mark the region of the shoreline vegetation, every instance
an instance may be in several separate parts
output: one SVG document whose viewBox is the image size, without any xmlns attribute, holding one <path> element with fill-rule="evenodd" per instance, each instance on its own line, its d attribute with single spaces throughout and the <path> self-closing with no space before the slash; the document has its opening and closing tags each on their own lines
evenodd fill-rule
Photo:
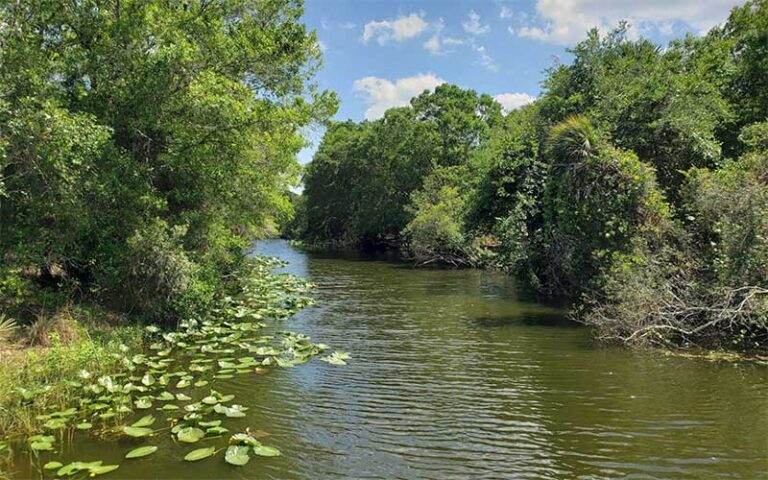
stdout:
<svg viewBox="0 0 768 480">
<path fill-rule="evenodd" d="M 297 277 L 271 272 L 284 263 L 276 259 L 254 257 L 243 264 L 238 277 L 216 300 L 214 306 L 200 319 L 184 321 L 175 329 L 163 331 L 153 325 L 112 330 L 106 336 L 60 343 L 56 331 L 50 333 L 51 345 L 45 348 L 11 353 L 14 363 L 4 362 L 0 372 L 0 439 L 0 475 L 14 471 L 13 460 L 21 458 L 18 451 L 27 452 L 35 470 L 58 470 L 58 476 L 68 476 L 83 471 L 98 474 L 112 472 L 99 462 L 84 464 L 72 463 L 66 466 L 56 460 L 59 449 L 55 444 L 69 441 L 76 432 L 110 438 L 121 436 L 141 438 L 169 430 L 180 442 L 194 443 L 203 438 L 230 437 L 220 418 L 243 418 L 247 409 L 233 402 L 235 396 L 216 391 L 218 381 L 238 375 L 268 374 L 270 369 L 299 365 L 326 351 L 328 346 L 313 343 L 306 336 L 277 328 L 264 332 L 266 326 L 280 327 L 280 322 L 313 302 L 308 294 L 313 286 Z M 227 453 L 225 461 L 238 465 L 246 464 L 251 446 L 255 455 L 280 455 L 275 449 L 263 445 L 247 433 L 233 435 L 228 444 L 248 447 Z M 157 428 L 154 415 L 146 415 L 134 423 L 138 414 L 156 411 L 167 416 L 168 428 Z M 344 365 L 349 354 L 335 352 L 320 359 L 335 365 Z M 198 402 L 188 403 L 199 394 L 209 390 L 210 394 Z M 213 450 L 202 459 L 219 451 Z M 183 408 L 172 402 L 182 402 Z"/>
<path fill-rule="evenodd" d="M 255 288 L 251 302 L 279 301 L 281 289 L 299 287 L 269 283 L 278 278 L 246 259 L 246 250 L 254 238 L 265 237 L 294 213 L 286 192 L 297 183 L 301 168 L 295 156 L 307 144 L 301 132 L 332 117 L 339 106 L 335 93 L 319 88 L 313 79 L 322 61 L 318 37 L 303 22 L 303 2 L 294 0 L 54 2 L 48 0 L 0 3 L 0 441 L 12 436 L 34 435 L 12 445 L 2 444 L 0 456 L 5 462 L 13 459 L 9 449 L 30 453 L 34 461 L 49 457 L 66 435 L 80 429 L 110 435 L 131 410 L 141 411 L 151 402 L 168 401 L 164 393 L 154 391 L 171 381 L 184 387 L 188 377 L 240 374 L 308 358 L 322 349 L 293 333 L 279 334 L 274 350 L 246 352 L 254 360 L 269 366 L 225 360 L 227 355 L 208 351 L 240 335 L 245 339 L 262 327 L 255 317 L 232 321 L 226 293 Z M 227 418 L 241 416 L 229 399 L 226 402 L 212 393 L 204 405 L 186 404 L 195 411 L 166 408 L 160 412 L 186 424 L 185 441 L 204 433 L 225 435 L 216 425 L 203 430 L 200 418 L 214 413 Z M 180 379 L 164 360 L 153 357 L 179 348 L 179 339 L 204 332 L 206 336 L 193 344 L 218 363 L 191 362 Z M 238 448 L 220 455 L 226 462 L 244 464 L 250 456 L 276 454 L 247 435 L 230 439 Z M 97 463 L 59 465 L 51 458 L 49 472 L 61 477 L 105 474 L 116 467 Z M 190 402 L 183 390 L 172 394 L 175 401 Z M 332 355 L 326 361 L 343 364 L 343 354 Z M 122 434 L 143 434 L 149 425 Z M 212 333 L 208 321 L 224 322 Z M 138 392 L 165 399 L 135 398 Z M 254 312 L 269 319 L 276 311 Z M 301 302 L 280 308 L 294 310 Z"/>
<path fill-rule="evenodd" d="M 601 341 L 633 346 L 731 351 L 763 356 L 768 349 L 768 63 L 768 1 L 754 0 L 733 9 L 727 21 L 700 37 L 690 35 L 662 47 L 642 38 L 632 39 L 626 23 L 602 36 L 596 29 L 570 51 L 573 60 L 547 70 L 541 96 L 527 106 L 505 113 L 491 96 L 445 83 L 412 99 L 409 106 L 389 109 L 378 120 L 336 122 L 330 126 L 304 176 L 304 192 L 292 197 L 296 216 L 282 228 L 282 235 L 311 247 L 397 248 L 417 265 L 439 264 L 500 269 L 521 279 L 544 294 L 568 298 L 573 303 L 572 318 L 591 327 Z"/>
</svg>

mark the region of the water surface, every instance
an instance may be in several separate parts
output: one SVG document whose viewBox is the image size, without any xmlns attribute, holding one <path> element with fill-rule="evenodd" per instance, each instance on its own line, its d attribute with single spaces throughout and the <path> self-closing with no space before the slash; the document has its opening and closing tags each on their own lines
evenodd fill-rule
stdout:
<svg viewBox="0 0 768 480">
<path fill-rule="evenodd" d="M 174 444 L 166 436 L 158 437 L 159 453 L 139 461 L 121 460 L 130 446 L 79 437 L 71 447 L 78 460 L 102 459 L 122 466 L 109 477 L 132 478 L 355 479 L 678 479 L 768 478 L 768 369 L 760 366 L 705 362 L 597 346 L 591 341 L 589 331 L 565 320 L 563 310 L 524 293 L 509 277 L 484 271 L 416 269 L 393 261 L 301 253 L 281 240 L 258 243 L 256 253 L 280 257 L 291 262 L 287 270 L 317 283 L 316 302 L 284 326 L 354 355 L 346 368 L 315 361 L 294 368 L 278 369 L 265 376 L 246 375 L 222 382 L 218 390 L 235 394 L 238 402 L 252 408 L 242 423 L 227 421 L 229 429 L 250 427 L 271 434 L 262 441 L 281 450 L 283 457 L 254 459 L 245 467 L 230 467 L 219 457 L 188 465 L 179 459 L 191 448 Z"/>
</svg>

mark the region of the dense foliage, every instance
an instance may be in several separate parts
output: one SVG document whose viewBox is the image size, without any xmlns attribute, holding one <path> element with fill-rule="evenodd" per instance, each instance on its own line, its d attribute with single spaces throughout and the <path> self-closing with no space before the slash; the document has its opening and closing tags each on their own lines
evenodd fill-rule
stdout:
<svg viewBox="0 0 768 480">
<path fill-rule="evenodd" d="M 301 0 L 230 0 L 226 1 L 94 0 L 71 2 L 32 0 L 0 3 L 0 293 L 6 308 L 33 307 L 34 284 L 47 281 L 67 296 L 84 294 L 157 320 L 182 319 L 209 302 L 222 277 L 238 265 L 248 239 L 293 211 L 286 193 L 300 171 L 295 155 L 304 143 L 299 129 L 314 121 L 322 121 L 336 110 L 334 95 L 318 91 L 310 81 L 320 61 L 318 41 L 299 20 L 303 12 Z"/>
<path fill-rule="evenodd" d="M 601 337 L 628 342 L 739 348 L 768 348 L 768 178 L 765 159 L 768 154 L 768 1 L 755 0 L 733 10 L 727 22 L 702 37 L 689 36 L 662 48 L 645 39 L 628 39 L 626 24 L 602 37 L 594 30 L 572 50 L 573 61 L 548 70 L 542 96 L 531 105 L 504 115 L 490 97 L 445 84 L 412 100 L 410 107 L 389 110 L 381 120 L 331 125 L 304 178 L 306 188 L 292 233 L 312 243 L 397 244 L 419 261 L 490 265 L 520 275 L 543 291 L 572 298 L 576 317 L 595 326 Z"/>
</svg>

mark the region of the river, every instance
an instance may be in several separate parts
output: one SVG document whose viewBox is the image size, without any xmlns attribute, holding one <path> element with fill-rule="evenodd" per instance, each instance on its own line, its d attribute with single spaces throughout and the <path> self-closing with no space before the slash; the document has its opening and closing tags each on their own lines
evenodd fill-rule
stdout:
<svg viewBox="0 0 768 480">
<path fill-rule="evenodd" d="M 169 443 L 155 455 L 138 461 L 122 461 L 126 445 L 82 438 L 69 447 L 78 451 L 98 450 L 98 458 L 122 464 L 114 478 L 369 479 L 679 479 L 768 478 L 768 367 L 746 364 L 717 363 L 666 356 L 659 352 L 638 352 L 594 344 L 587 329 L 569 322 L 559 306 L 546 304 L 520 289 L 510 277 L 487 271 L 420 269 L 389 259 L 304 253 L 281 240 L 258 242 L 254 252 L 289 260 L 288 271 L 317 283 L 316 302 L 284 326 L 353 355 L 346 367 L 317 361 L 260 375 L 236 376 L 220 388 L 251 409 L 242 426 L 270 434 L 264 440 L 283 451 L 281 457 L 252 459 L 246 467 L 233 467 L 217 459 L 190 464 L 179 460 L 183 447 Z"/>
</svg>

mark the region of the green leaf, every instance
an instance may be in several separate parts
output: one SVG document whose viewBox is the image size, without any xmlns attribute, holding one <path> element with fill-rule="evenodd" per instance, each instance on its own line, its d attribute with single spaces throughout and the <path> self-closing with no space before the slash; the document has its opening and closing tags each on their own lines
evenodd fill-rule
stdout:
<svg viewBox="0 0 768 480">
<path fill-rule="evenodd" d="M 230 439 L 230 443 L 235 444 L 239 444 L 251 446 L 259 446 L 260 444 L 254 437 L 248 434 L 242 433 L 238 433 L 233 435 Z"/>
<path fill-rule="evenodd" d="M 219 426 L 216 426 L 209 428 L 206 430 L 206 434 L 214 435 L 221 435 L 230 431 L 227 428 Z"/>
<path fill-rule="evenodd" d="M 148 427 L 152 425 L 155 421 L 156 420 L 154 416 L 152 415 L 146 415 L 131 425 L 131 427 Z"/>
<path fill-rule="evenodd" d="M 187 443 L 196 443 L 205 436 L 205 432 L 198 428 L 192 427 L 188 427 L 180 430 L 177 434 L 178 440 Z"/>
<path fill-rule="evenodd" d="M 94 466 L 89 468 L 90 474 L 95 475 L 100 475 L 108 473 L 113 471 L 119 468 L 119 465 L 102 465 L 98 466 Z"/>
<path fill-rule="evenodd" d="M 225 454 L 225 461 L 230 464 L 238 466 L 242 466 L 247 464 L 250 459 L 249 454 L 248 456 L 249 447 L 245 446 L 237 445 L 233 445 L 228 447 Z"/>
<path fill-rule="evenodd" d="M 148 456 L 154 453 L 158 450 L 158 446 L 144 446 L 132 450 L 125 455 L 125 458 L 128 459 L 139 458 Z"/>
<path fill-rule="evenodd" d="M 202 448 L 194 450 L 188 453 L 184 458 L 185 461 L 198 461 L 209 457 L 215 454 L 215 447 L 208 447 L 206 448 Z"/>
<path fill-rule="evenodd" d="M 87 430 L 92 428 L 94 426 L 90 423 L 88 422 L 84 422 L 76 425 L 76 428 L 80 430 Z"/>
<path fill-rule="evenodd" d="M 56 461 L 51 461 L 46 463 L 43 467 L 44 469 L 48 470 L 52 470 L 57 469 L 62 467 L 64 465 L 60 462 Z"/>
<path fill-rule="evenodd" d="M 52 444 L 50 442 L 42 441 L 36 441 L 31 443 L 30 448 L 35 451 L 49 451 L 53 450 Z"/>
<path fill-rule="evenodd" d="M 273 447 L 266 446 L 260 445 L 253 447 L 254 454 L 261 456 L 270 457 L 280 456 L 281 454 L 279 450 Z"/>
<path fill-rule="evenodd" d="M 165 391 L 162 392 L 162 393 L 155 397 L 157 400 L 164 401 L 171 401 L 175 399 L 174 395 L 169 392 Z"/>
<path fill-rule="evenodd" d="M 153 430 L 149 428 L 136 427 L 130 426 L 123 427 L 123 432 L 127 435 L 134 437 L 144 437 L 149 435 L 153 433 Z"/>
</svg>

